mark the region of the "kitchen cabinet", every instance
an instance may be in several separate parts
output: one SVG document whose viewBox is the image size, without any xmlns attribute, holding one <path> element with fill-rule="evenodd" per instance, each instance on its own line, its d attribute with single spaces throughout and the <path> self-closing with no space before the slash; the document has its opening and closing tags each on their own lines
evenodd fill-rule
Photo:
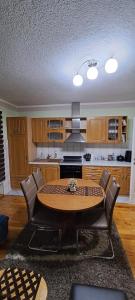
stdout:
<svg viewBox="0 0 135 300">
<path fill-rule="evenodd" d="M 65 128 L 64 130 L 65 123 L 65 119 L 63 118 L 50 118 L 46 120 L 47 124 L 47 142 L 56 142 L 63 143 L 65 139 Z"/>
<path fill-rule="evenodd" d="M 106 117 L 100 117 L 90 118 L 87 122 L 87 142 L 90 143 L 110 144 L 123 144 L 127 142 L 127 117 L 125 116 L 108 116 Z"/>
<path fill-rule="evenodd" d="M 107 124 L 106 126 L 107 130 L 106 141 L 109 145 L 110 142 L 112 144 L 113 143 L 117 144 L 122 142 L 121 139 L 121 126 L 122 118 L 120 117 L 106 117 L 106 124 Z"/>
<path fill-rule="evenodd" d="M 97 118 L 92 118 L 88 120 L 87 125 L 87 142 L 90 143 L 105 143 L 106 141 L 106 119 L 103 117 L 95 117 Z"/>
<path fill-rule="evenodd" d="M 98 183 L 99 183 L 100 178 L 103 170 L 106 169 L 110 171 L 111 172 L 111 176 L 115 177 L 117 181 L 120 186 L 120 195 L 129 195 L 130 185 L 130 167 L 121 167 L 99 166 L 101 167 L 93 166 L 83 166 L 82 171 L 82 178 L 85 179 L 89 179 L 93 180 Z"/>
<path fill-rule="evenodd" d="M 51 142 L 49 143 L 56 142 L 64 142 L 65 138 L 64 119 L 65 118 L 32 118 L 32 141 L 35 143 L 40 143 Z"/>
<path fill-rule="evenodd" d="M 7 118 L 7 126 L 8 140 L 9 154 L 10 172 L 11 184 L 12 188 L 15 188 L 20 187 L 20 181 L 24 179 L 28 174 L 28 150 L 27 129 L 27 122 L 26 118 Z"/>
<path fill-rule="evenodd" d="M 7 127 L 8 135 L 11 136 L 25 135 L 27 130 L 27 125 L 26 118 L 24 117 L 11 117 L 7 118 Z"/>
<path fill-rule="evenodd" d="M 9 155 L 10 173 L 11 187 L 14 188 L 20 188 L 20 182 L 30 174 L 29 169 L 28 160 L 32 160 L 35 158 L 36 154 L 36 148 L 33 144 L 32 141 L 31 124 L 31 120 L 27 118 L 23 117 L 10 117 L 8 118 L 7 119 L 7 129 L 8 143 Z"/>
<path fill-rule="evenodd" d="M 31 163 L 30 167 L 31 169 L 31 174 L 34 170 L 35 172 L 37 168 L 40 168 L 43 176 L 44 182 L 48 183 L 49 182 L 50 182 L 54 180 L 60 179 L 60 169 L 59 165 L 47 164 L 49 165 L 45 164 L 44 165 L 36 164 L 38 165 L 34 164 L 32 165 Z"/>
<path fill-rule="evenodd" d="M 44 118 L 32 118 L 32 139 L 33 143 L 42 143 L 47 142 L 47 134 L 46 119 Z"/>
</svg>

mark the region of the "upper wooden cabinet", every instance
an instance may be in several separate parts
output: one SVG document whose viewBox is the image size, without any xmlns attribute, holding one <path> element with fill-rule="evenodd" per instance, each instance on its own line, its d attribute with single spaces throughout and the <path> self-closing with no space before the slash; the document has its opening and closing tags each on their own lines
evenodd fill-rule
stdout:
<svg viewBox="0 0 135 300">
<path fill-rule="evenodd" d="M 87 142 L 90 143 L 105 143 L 106 141 L 106 119 L 103 117 L 95 117 L 97 118 L 92 118 L 88 120 L 87 129 Z"/>
<path fill-rule="evenodd" d="M 27 121 L 26 117 L 10 117 L 8 118 L 7 119 L 7 127 L 8 135 L 22 135 L 26 134 L 27 130 L 27 124 L 26 119 Z"/>
<path fill-rule="evenodd" d="M 65 118 L 32 118 L 32 141 L 35 143 L 55 142 L 64 142 L 65 138 L 64 119 Z"/>
<path fill-rule="evenodd" d="M 48 118 L 50 119 L 46 119 L 47 125 L 47 129 L 50 130 L 55 130 L 53 129 L 57 130 L 62 129 L 64 128 L 65 120 L 64 118 Z"/>
<path fill-rule="evenodd" d="M 42 143 L 47 141 L 47 130 L 46 125 L 47 123 L 45 118 L 32 118 L 32 141 L 35 143 Z"/>
<path fill-rule="evenodd" d="M 117 144 L 122 143 L 121 138 L 121 130 L 122 118 L 120 117 L 106 117 L 106 126 L 107 130 L 106 135 L 106 142 L 108 143 L 112 143 L 110 144 L 114 143 Z"/>
<path fill-rule="evenodd" d="M 115 144 L 119 144 L 126 143 L 127 141 L 127 117 L 125 116 L 110 116 L 108 117 L 97 117 L 89 119 L 87 123 L 87 142 L 90 143 L 98 143 Z"/>
</svg>

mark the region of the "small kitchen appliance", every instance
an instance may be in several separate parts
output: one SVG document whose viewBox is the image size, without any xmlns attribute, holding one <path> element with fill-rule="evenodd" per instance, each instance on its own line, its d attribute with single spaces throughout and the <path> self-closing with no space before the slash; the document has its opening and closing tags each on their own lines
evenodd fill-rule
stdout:
<svg viewBox="0 0 135 300">
<path fill-rule="evenodd" d="M 120 162 L 125 160 L 124 156 L 120 155 L 117 156 L 117 161 L 121 161 Z"/>
<path fill-rule="evenodd" d="M 86 153 L 83 157 L 84 157 L 86 161 L 90 161 L 91 159 L 91 154 L 90 153 Z"/>
<path fill-rule="evenodd" d="M 125 161 L 127 162 L 131 162 L 132 152 L 133 151 L 127 150 L 125 153 Z"/>
</svg>

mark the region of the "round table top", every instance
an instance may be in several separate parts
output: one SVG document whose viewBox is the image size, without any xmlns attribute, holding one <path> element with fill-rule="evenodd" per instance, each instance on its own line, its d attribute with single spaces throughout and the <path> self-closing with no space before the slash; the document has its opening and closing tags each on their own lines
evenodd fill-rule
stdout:
<svg viewBox="0 0 135 300">
<path fill-rule="evenodd" d="M 77 179 L 77 186 L 82 187 L 100 187 L 102 192 L 102 196 L 92 195 L 86 196 L 82 195 L 66 194 L 55 194 L 43 193 L 42 191 L 42 187 L 37 194 L 38 199 L 41 203 L 49 208 L 61 211 L 68 212 L 74 212 L 86 210 L 93 208 L 100 204 L 103 200 L 105 195 L 104 191 L 98 184 L 91 180 Z M 69 180 L 70 179 L 60 179 L 48 183 L 48 185 L 57 185 L 68 186 Z"/>
</svg>

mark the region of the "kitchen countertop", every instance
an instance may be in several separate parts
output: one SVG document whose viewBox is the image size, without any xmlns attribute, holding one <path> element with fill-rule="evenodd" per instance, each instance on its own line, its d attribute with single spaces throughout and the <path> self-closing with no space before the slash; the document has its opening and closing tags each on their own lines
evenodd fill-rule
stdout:
<svg viewBox="0 0 135 300">
<path fill-rule="evenodd" d="M 76 162 L 69 163 L 65 163 L 61 160 L 63 159 L 35 159 L 34 161 L 30 161 L 29 164 L 47 164 L 48 166 L 48 164 L 52 165 L 50 164 L 61 165 L 75 165 L 92 166 L 104 166 L 121 167 L 131 167 L 131 163 L 129 162 L 122 161 L 124 162 L 116 161 L 111 161 L 101 160 L 97 160 L 87 161 L 83 160 L 82 163 L 74 163 Z"/>
</svg>

